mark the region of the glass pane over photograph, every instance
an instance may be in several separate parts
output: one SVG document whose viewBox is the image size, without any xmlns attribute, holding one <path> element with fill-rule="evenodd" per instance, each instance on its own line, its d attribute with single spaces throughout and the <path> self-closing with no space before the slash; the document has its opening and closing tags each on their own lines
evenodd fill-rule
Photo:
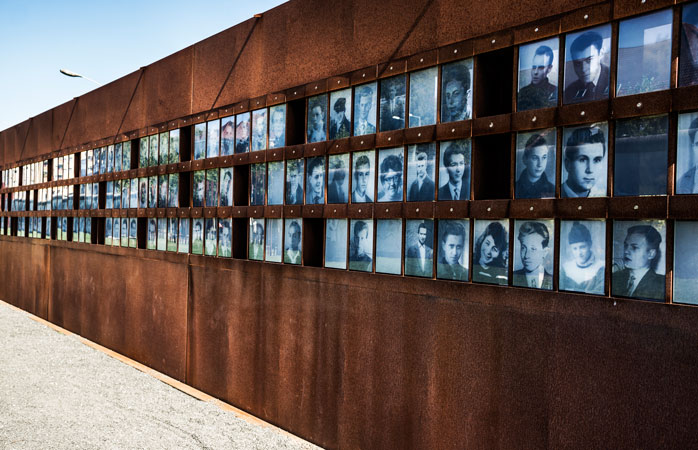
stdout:
<svg viewBox="0 0 698 450">
<path fill-rule="evenodd" d="M 192 219 L 191 252 L 194 254 L 203 254 L 204 246 L 204 218 L 196 218 Z"/>
<path fill-rule="evenodd" d="M 265 236 L 264 223 L 264 219 L 250 218 L 249 228 L 249 239 L 248 258 L 252 260 L 258 260 L 260 261 L 264 259 L 264 252 L 265 246 L 264 240 Z"/>
<path fill-rule="evenodd" d="M 438 223 L 437 262 L 437 278 L 449 280 L 468 281 L 470 227 L 468 219 L 457 220 L 441 219 Z"/>
<path fill-rule="evenodd" d="M 266 232 L 265 261 L 274 262 L 282 262 L 282 250 L 283 228 L 283 219 L 266 219 L 266 223 L 267 227 Z"/>
<path fill-rule="evenodd" d="M 210 169 L 206 171 L 205 194 L 205 206 L 213 207 L 217 206 L 218 202 L 218 193 L 219 189 L 218 182 L 219 169 Z"/>
<path fill-rule="evenodd" d="M 523 111 L 557 106 L 559 75 L 558 67 L 559 57 L 559 37 L 549 39 L 519 46 L 519 61 L 517 111 Z"/>
<path fill-rule="evenodd" d="M 406 252 L 405 251 L 404 271 L 405 275 L 431 278 L 433 275 L 433 251 L 434 233 L 433 220 L 406 220 L 405 246 Z"/>
<path fill-rule="evenodd" d="M 602 220 L 583 220 L 577 221 L 563 220 L 561 222 L 559 259 L 560 257 L 559 289 L 562 290 L 604 295 L 606 240 L 606 222 Z"/>
<path fill-rule="evenodd" d="M 348 175 L 349 163 L 350 158 L 348 153 L 336 155 L 330 155 L 328 158 L 328 174 L 327 203 L 335 204 L 340 203 L 347 203 L 348 197 L 349 179 Z"/>
<path fill-rule="evenodd" d="M 217 224 L 217 218 L 206 218 L 204 224 L 205 222 L 205 232 L 204 241 L 205 255 L 210 256 L 216 256 L 217 252 L 217 231 L 218 233 Z"/>
<path fill-rule="evenodd" d="M 218 251 L 218 256 L 223 257 L 232 257 L 232 219 L 228 218 L 223 218 L 219 220 L 218 226 L 219 230 Z"/>
<path fill-rule="evenodd" d="M 304 167 L 304 163 L 303 159 L 298 159 L 294 160 L 286 160 L 286 187 L 285 191 L 286 203 L 288 205 L 303 204 L 303 187 Z"/>
<path fill-rule="evenodd" d="M 369 219 L 352 219 L 350 225 L 349 262 L 349 269 L 357 271 L 371 272 L 373 269 L 373 220 Z"/>
<path fill-rule="evenodd" d="M 346 269 L 347 265 L 347 219 L 326 219 L 325 242 L 325 258 L 324 263 L 325 267 L 340 269 Z"/>
<path fill-rule="evenodd" d="M 270 122 L 269 127 L 269 148 L 271 149 L 283 147 L 286 145 L 285 139 L 286 121 L 286 104 L 269 107 L 269 118 Z"/>
<path fill-rule="evenodd" d="M 442 201 L 455 200 L 470 200 L 471 154 L 471 142 L 469 138 L 464 140 L 446 141 L 439 142 L 440 149 L 439 168 L 439 179 L 438 200 Z"/>
<path fill-rule="evenodd" d="M 193 158 L 194 160 L 203 159 L 206 153 L 206 123 L 199 123 L 194 126 L 194 145 Z"/>
<path fill-rule="evenodd" d="M 435 193 L 435 180 L 436 143 L 430 143 L 411 145 L 408 148 L 408 161 L 407 184 L 408 188 L 407 195 L 407 201 L 433 201 Z"/>
<path fill-rule="evenodd" d="M 306 185 L 306 204 L 323 204 L 325 200 L 324 194 L 325 172 L 325 156 L 320 156 L 322 157 L 307 158 L 307 171 L 308 177 Z"/>
<path fill-rule="evenodd" d="M 180 253 L 189 253 L 189 246 L 190 219 L 186 218 L 179 219 L 178 251 Z"/>
<path fill-rule="evenodd" d="M 329 135 L 329 140 L 341 139 L 349 137 L 351 133 L 351 108 L 352 104 L 351 97 L 351 89 L 342 89 L 344 90 L 334 91 L 330 94 L 330 112 Z"/>
<path fill-rule="evenodd" d="M 694 112 L 693 113 L 679 114 L 678 119 L 677 148 L 676 173 L 676 194 L 698 194 L 698 179 L 696 176 L 696 172 L 698 164 L 698 140 L 696 135 L 698 134 L 698 113 Z"/>
<path fill-rule="evenodd" d="M 380 123 L 379 131 L 390 131 L 405 128 L 406 83 L 406 75 L 398 75 L 393 77 L 380 80 L 380 113 L 379 117 Z"/>
<path fill-rule="evenodd" d="M 212 120 L 207 123 L 206 155 L 207 158 L 217 157 L 219 154 L 219 142 L 220 124 L 219 120 Z"/>
<path fill-rule="evenodd" d="M 438 67 L 433 67 L 427 69 L 411 72 L 409 77 L 410 81 L 409 108 L 409 119 L 408 123 L 410 128 L 436 124 L 437 100 L 438 74 Z"/>
<path fill-rule="evenodd" d="M 474 234 L 472 278 L 473 282 L 504 285 L 508 285 L 509 249 L 509 220 L 482 220 L 476 219 L 474 223 Z"/>
<path fill-rule="evenodd" d="M 220 206 L 224 207 L 233 205 L 233 167 L 229 167 L 225 168 L 220 168 Z"/>
<path fill-rule="evenodd" d="M 673 302 L 682 303 L 698 304 L 698 238 L 698 222 L 690 221 L 676 221 L 674 235 L 674 270 L 673 293 Z"/>
<path fill-rule="evenodd" d="M 607 154 L 608 140 L 608 126 L 606 122 L 577 127 L 563 128 L 563 157 L 561 174 L 562 182 L 560 195 L 564 198 L 589 197 L 603 197 L 607 195 L 608 162 Z"/>
<path fill-rule="evenodd" d="M 268 176 L 267 197 L 267 205 L 279 205 L 283 204 L 284 196 L 284 161 L 275 161 L 267 163 L 268 167 L 267 178 Z"/>
<path fill-rule="evenodd" d="M 266 150 L 267 146 L 267 108 L 253 111 L 252 114 L 252 151 Z"/>
<path fill-rule="evenodd" d="M 377 273 L 395 274 L 400 276 L 402 267 L 402 220 L 398 219 L 380 219 L 376 221 L 376 260 L 375 269 Z"/>
<path fill-rule="evenodd" d="M 609 94 L 611 51 L 611 25 L 609 24 L 583 31 L 570 33 L 565 36 L 564 95 L 564 103 L 568 104 L 607 99 Z"/>
<path fill-rule="evenodd" d="M 236 123 L 235 132 L 235 154 L 249 152 L 250 148 L 251 120 L 251 112 L 246 112 L 235 116 Z"/>
<path fill-rule="evenodd" d="M 358 86 L 354 88 L 354 135 L 357 136 L 368 134 L 372 134 L 376 132 L 377 100 L 377 83 L 374 82 Z"/>
<path fill-rule="evenodd" d="M 256 206 L 259 205 L 264 205 L 265 199 L 266 164 L 264 163 L 250 165 L 250 205 Z"/>
<path fill-rule="evenodd" d="M 221 136 L 221 141 L 220 152 L 221 156 L 228 156 L 234 154 L 235 140 L 235 133 L 234 116 L 231 116 L 220 119 L 221 125 L 220 124 L 221 130 L 220 132 Z"/>
<path fill-rule="evenodd" d="M 679 79 L 679 86 L 686 86 L 698 84 L 698 3 L 692 3 L 683 6 L 682 13 L 682 23 L 680 29 Z"/>
<path fill-rule="evenodd" d="M 514 233 L 515 239 L 514 243 L 513 274 L 513 285 L 538 289 L 553 290 L 553 262 L 555 253 L 554 244 L 554 221 L 551 219 L 530 221 L 524 220 L 516 220 Z"/>
<path fill-rule="evenodd" d="M 284 257 L 284 263 L 291 264 L 301 264 L 302 260 L 302 219 L 295 219 L 287 218 L 285 221 Z"/>
<path fill-rule="evenodd" d="M 661 195 L 667 193 L 668 122 L 668 115 L 634 119 L 616 121 L 616 130 L 614 182 L 614 196 Z"/>
<path fill-rule="evenodd" d="M 441 75 L 441 123 L 444 123 L 469 119 L 472 117 L 472 91 L 473 69 L 473 59 L 469 58 L 461 61 L 443 65 Z"/>
<path fill-rule="evenodd" d="M 307 143 L 319 142 L 327 140 L 327 94 L 322 94 L 308 99 L 307 120 Z"/>
<path fill-rule="evenodd" d="M 371 150 L 370 151 L 356 152 L 352 153 L 352 203 L 358 203 L 373 202 L 375 190 L 375 173 L 374 169 L 375 161 L 375 151 Z"/>
<path fill-rule="evenodd" d="M 556 168 L 555 162 L 557 133 L 555 128 L 522 133 L 517 133 L 516 148 L 516 168 L 517 176 L 515 186 L 515 197 L 528 199 L 541 198 L 551 198 L 555 196 Z"/>
<path fill-rule="evenodd" d="M 398 148 L 382 149 L 378 152 L 379 162 L 379 171 L 378 202 L 399 202 L 403 201 L 403 179 L 404 157 L 404 147 L 396 147 Z"/>
</svg>

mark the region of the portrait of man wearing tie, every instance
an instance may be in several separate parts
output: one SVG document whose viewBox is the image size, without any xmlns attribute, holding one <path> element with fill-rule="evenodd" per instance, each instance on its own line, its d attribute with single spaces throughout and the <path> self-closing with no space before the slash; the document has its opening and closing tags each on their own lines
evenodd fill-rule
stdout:
<svg viewBox="0 0 698 450">
<path fill-rule="evenodd" d="M 432 231 L 432 223 L 430 219 L 429 221 L 407 220 L 407 237 L 413 236 L 415 242 L 407 248 L 405 259 L 405 275 L 424 277 L 431 277 L 433 273 L 433 251 L 427 236 L 433 236 Z M 416 234 L 414 230 L 416 224 Z"/>
<path fill-rule="evenodd" d="M 303 160 L 300 159 L 294 160 L 287 161 L 286 188 L 286 205 L 303 204 L 303 189 L 302 185 L 303 181 Z"/>
<path fill-rule="evenodd" d="M 468 277 L 468 269 L 464 266 L 467 264 L 468 242 L 468 222 L 457 220 L 439 220 L 439 240 L 437 266 L 437 277 L 441 279 L 467 281 Z"/>
<path fill-rule="evenodd" d="M 325 157 L 316 157 L 314 158 L 310 158 L 308 162 L 308 171 L 307 169 L 308 176 L 306 196 L 306 204 L 324 204 L 324 187 Z"/>
<path fill-rule="evenodd" d="M 346 138 L 350 136 L 351 124 L 347 117 L 347 98 L 342 96 L 335 99 L 334 96 L 345 94 L 343 95 L 350 96 L 350 90 L 332 92 L 332 106 L 330 126 L 329 134 L 330 140 Z"/>
<path fill-rule="evenodd" d="M 375 102 L 376 82 L 370 84 L 361 86 L 356 88 L 355 93 L 355 103 L 354 108 L 356 112 L 354 122 L 354 135 L 356 136 L 368 134 L 372 134 L 376 132 L 375 119 Z M 373 114 L 369 113 L 373 110 Z"/>
<path fill-rule="evenodd" d="M 341 155 L 331 155 L 329 158 L 329 171 L 328 180 L 327 199 L 328 203 L 347 203 L 348 183 L 347 170 L 349 155 L 347 154 L 343 154 Z"/>
<path fill-rule="evenodd" d="M 654 226 L 647 224 L 631 225 L 627 230 L 623 246 L 622 258 L 616 258 L 615 254 L 612 278 L 612 295 L 659 301 L 663 301 L 665 296 L 665 277 L 657 272 L 662 253 L 663 241 L 662 236 Z M 623 222 L 616 222 L 614 232 L 614 240 L 622 231 Z M 614 248 L 619 247 L 614 241 Z"/>
<path fill-rule="evenodd" d="M 606 52 L 603 46 L 604 39 L 600 33 L 601 29 L 596 29 L 585 32 L 573 39 L 568 50 L 567 62 L 565 66 L 565 81 L 573 80 L 566 85 L 564 92 L 564 103 L 569 104 L 606 99 L 609 95 L 609 81 L 610 71 L 608 66 L 602 62 L 606 59 Z M 607 32 L 610 37 L 610 24 Z M 569 70 L 571 64 L 574 74 Z"/>
<path fill-rule="evenodd" d="M 513 273 L 513 285 L 517 286 L 551 290 L 553 286 L 552 274 L 545 268 L 547 264 L 552 265 L 552 261 L 548 261 L 548 257 L 552 254 L 550 250 L 550 234 L 549 227 L 552 228 L 552 223 L 546 224 L 541 221 L 529 221 L 521 223 L 517 220 L 518 232 L 518 241 L 515 249 L 519 254 L 522 267 Z"/>
<path fill-rule="evenodd" d="M 232 206 L 232 178 L 233 168 L 221 168 L 222 179 L 220 189 L 220 206 Z"/>
<path fill-rule="evenodd" d="M 308 101 L 307 139 L 308 144 L 327 140 L 326 127 L 326 111 L 327 95 L 320 95 L 315 97 L 311 97 Z"/>
<path fill-rule="evenodd" d="M 285 243 L 284 262 L 290 264 L 300 264 L 302 255 L 300 245 L 301 245 L 302 233 L 300 225 L 296 219 L 286 219 L 286 236 Z"/>
<path fill-rule="evenodd" d="M 405 106 L 406 76 L 404 75 L 397 76 L 381 80 L 380 103 L 380 131 L 389 131 L 405 128 Z"/>
<path fill-rule="evenodd" d="M 440 171 L 440 182 L 443 182 L 439 188 L 438 193 L 438 200 L 470 200 L 470 172 L 469 141 L 461 140 L 442 143 L 442 155 L 441 160 L 442 168 Z M 444 169 L 448 177 L 443 177 Z"/>
<path fill-rule="evenodd" d="M 407 201 L 433 201 L 435 192 L 435 185 L 433 179 L 433 157 L 434 153 L 432 144 L 421 144 L 410 148 L 410 152 L 412 159 L 408 167 L 408 179 L 409 187 L 407 197 Z M 426 150 L 431 150 L 432 159 Z"/>
</svg>

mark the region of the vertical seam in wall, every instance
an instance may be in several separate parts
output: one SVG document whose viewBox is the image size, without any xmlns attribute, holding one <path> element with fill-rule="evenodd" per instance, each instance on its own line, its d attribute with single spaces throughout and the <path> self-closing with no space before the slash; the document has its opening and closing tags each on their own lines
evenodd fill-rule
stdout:
<svg viewBox="0 0 698 450">
<path fill-rule="evenodd" d="M 190 350 L 191 340 L 190 335 L 191 325 L 190 327 L 191 319 L 191 311 L 192 307 L 191 302 L 192 295 L 191 290 L 192 285 L 191 280 L 192 276 L 191 265 L 191 255 L 187 253 L 187 285 L 186 312 L 185 335 L 185 347 L 184 351 L 185 361 L 185 367 L 184 380 L 185 384 L 192 386 L 189 374 L 190 364 Z"/>
</svg>

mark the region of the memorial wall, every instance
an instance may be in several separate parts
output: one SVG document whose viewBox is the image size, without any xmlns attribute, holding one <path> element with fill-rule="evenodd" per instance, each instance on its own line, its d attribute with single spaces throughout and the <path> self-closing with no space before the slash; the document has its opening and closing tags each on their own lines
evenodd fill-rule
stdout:
<svg viewBox="0 0 698 450">
<path fill-rule="evenodd" d="M 0 133 L 0 256 L 0 298 L 328 448 L 689 448 L 697 446 L 698 352 L 698 180 L 698 3 L 647 1 L 458 4 L 454 1 L 382 2 L 349 1 L 342 4 L 297 0 L 281 6 Z"/>
</svg>

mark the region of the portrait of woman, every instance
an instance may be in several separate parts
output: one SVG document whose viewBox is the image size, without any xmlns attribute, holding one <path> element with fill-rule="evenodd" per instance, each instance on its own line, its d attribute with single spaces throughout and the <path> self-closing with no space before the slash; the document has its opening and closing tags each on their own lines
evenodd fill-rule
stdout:
<svg viewBox="0 0 698 450">
<path fill-rule="evenodd" d="M 508 285 L 508 224 L 504 221 L 476 221 L 475 229 L 476 233 L 481 230 L 474 247 L 473 252 L 473 261 L 472 278 L 474 282 Z"/>
</svg>

